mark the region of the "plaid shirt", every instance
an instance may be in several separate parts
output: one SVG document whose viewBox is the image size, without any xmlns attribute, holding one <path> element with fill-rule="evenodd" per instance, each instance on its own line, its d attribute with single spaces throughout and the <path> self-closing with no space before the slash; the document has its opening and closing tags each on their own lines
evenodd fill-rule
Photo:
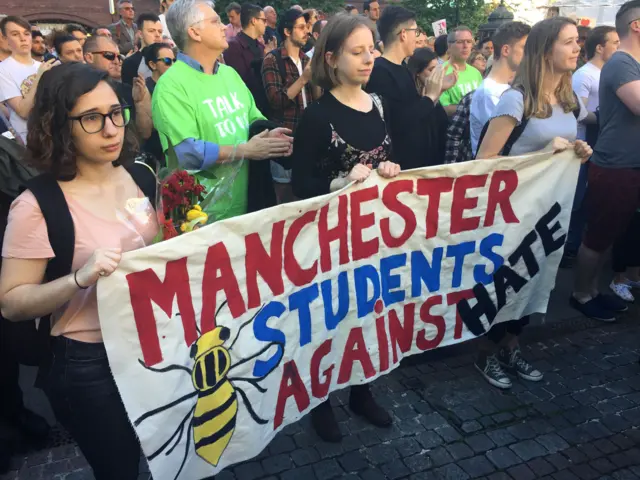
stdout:
<svg viewBox="0 0 640 480">
<path fill-rule="evenodd" d="M 473 92 L 470 92 L 461 99 L 447 129 L 447 137 L 445 151 L 445 164 L 462 162 L 472 160 L 473 156 L 470 135 L 470 110 Z"/>
<path fill-rule="evenodd" d="M 300 76 L 298 69 L 285 48 L 280 48 L 285 68 L 285 83 L 279 70 L 278 63 L 274 55 L 266 55 L 263 61 L 262 72 L 263 83 L 272 113 L 270 120 L 290 129 L 295 132 L 297 125 L 301 118 L 304 108 L 302 96 L 302 89 L 293 101 L 287 97 L 287 90 Z M 304 87 L 307 105 L 313 101 L 311 84 L 307 83 Z M 310 61 L 309 57 L 300 50 L 299 56 L 303 70 Z"/>
</svg>

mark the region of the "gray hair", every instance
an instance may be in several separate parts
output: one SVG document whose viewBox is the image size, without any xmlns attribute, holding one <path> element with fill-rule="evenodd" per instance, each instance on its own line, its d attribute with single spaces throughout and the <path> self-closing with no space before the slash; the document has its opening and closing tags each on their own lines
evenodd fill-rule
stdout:
<svg viewBox="0 0 640 480">
<path fill-rule="evenodd" d="M 469 27 L 465 26 L 459 26 L 454 29 L 448 33 L 447 41 L 450 44 L 456 43 L 456 34 L 459 32 L 468 32 L 472 34 L 473 37 L 473 32 Z"/>
<path fill-rule="evenodd" d="M 118 0 L 117 4 L 117 8 L 119 9 L 122 8 L 123 4 L 132 4 L 133 6 L 133 0 Z"/>
<path fill-rule="evenodd" d="M 167 27 L 170 33 L 172 38 L 180 50 L 184 50 L 188 41 L 188 29 L 196 23 L 205 19 L 204 14 L 196 7 L 199 5 L 205 5 L 214 8 L 216 3 L 212 0 L 176 0 L 167 11 L 166 16 Z"/>
</svg>

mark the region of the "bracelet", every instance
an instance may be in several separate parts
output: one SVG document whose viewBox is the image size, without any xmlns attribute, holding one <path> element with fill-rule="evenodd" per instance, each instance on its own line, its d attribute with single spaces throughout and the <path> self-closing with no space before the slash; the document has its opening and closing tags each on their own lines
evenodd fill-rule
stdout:
<svg viewBox="0 0 640 480">
<path fill-rule="evenodd" d="M 74 273 L 74 280 L 78 288 L 84 290 L 90 288 L 87 286 L 81 286 L 78 281 L 77 279 L 77 275 L 78 271 L 77 269 Z"/>
</svg>

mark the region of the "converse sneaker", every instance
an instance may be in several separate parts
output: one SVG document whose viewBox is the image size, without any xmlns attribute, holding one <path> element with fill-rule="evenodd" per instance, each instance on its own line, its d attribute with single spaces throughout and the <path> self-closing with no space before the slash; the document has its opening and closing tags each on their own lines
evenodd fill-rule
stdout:
<svg viewBox="0 0 640 480">
<path fill-rule="evenodd" d="M 543 374 L 526 361 L 522 356 L 520 348 L 518 346 L 512 351 L 506 348 L 501 348 L 498 354 L 498 359 L 501 366 L 517 375 L 523 379 L 536 382 L 543 379 Z"/>
<path fill-rule="evenodd" d="M 512 387 L 512 382 L 502 369 L 495 355 L 490 355 L 483 358 L 478 358 L 475 363 L 475 367 L 491 385 L 501 389 L 507 389 Z"/>
<path fill-rule="evenodd" d="M 614 283 L 613 280 L 610 284 L 610 288 L 618 297 L 627 302 L 633 302 L 636 300 L 630 290 L 631 286 L 625 283 Z"/>
</svg>

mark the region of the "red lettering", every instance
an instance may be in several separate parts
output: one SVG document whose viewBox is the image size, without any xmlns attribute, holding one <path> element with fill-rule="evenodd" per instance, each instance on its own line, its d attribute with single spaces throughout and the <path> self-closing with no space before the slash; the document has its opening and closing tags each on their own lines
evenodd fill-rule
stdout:
<svg viewBox="0 0 640 480">
<path fill-rule="evenodd" d="M 302 229 L 307 225 L 313 223 L 316 217 L 317 210 L 307 212 L 293 221 L 288 231 L 284 246 L 284 269 L 287 276 L 295 286 L 303 286 L 311 283 L 317 274 L 318 266 L 318 260 L 314 261 L 311 267 L 303 269 L 294 254 L 294 244 Z"/>
<path fill-rule="evenodd" d="M 484 226 L 491 226 L 494 224 L 496 211 L 499 205 L 503 218 L 506 223 L 520 223 L 514 212 L 511 202 L 511 197 L 518 186 L 518 176 L 516 172 L 512 170 L 500 170 L 493 173 L 490 184 L 488 194 L 488 200 Z M 503 189 L 500 188 L 504 185 Z"/>
<path fill-rule="evenodd" d="M 331 242 L 335 241 L 339 242 L 338 253 L 339 251 L 339 264 L 343 265 L 349 262 L 348 233 L 348 198 L 345 194 L 338 197 L 338 209 L 336 217 L 337 221 L 337 225 L 329 230 L 328 223 L 328 219 L 329 205 L 325 205 L 320 211 L 318 227 L 319 233 L 320 263 L 321 272 L 326 272 L 332 269 L 331 260 Z"/>
<path fill-rule="evenodd" d="M 300 413 L 309 407 L 310 403 L 310 399 L 305 386 L 299 374 L 295 361 L 291 360 L 283 365 L 283 374 L 280 385 L 276 406 L 274 420 L 274 430 L 278 428 L 282 423 L 284 418 L 284 411 L 288 397 L 293 397 Z"/>
<path fill-rule="evenodd" d="M 320 381 L 320 364 L 323 358 L 327 356 L 331 351 L 332 339 L 327 339 L 316 349 L 312 356 L 310 365 L 311 383 L 311 391 L 313 396 L 317 398 L 323 398 L 328 395 L 331 382 L 332 373 L 335 366 L 333 363 L 321 373 L 324 378 L 324 381 Z"/>
<path fill-rule="evenodd" d="M 272 229 L 270 247 L 270 253 L 267 252 L 258 233 L 254 233 L 250 234 L 245 237 L 245 249 L 246 255 L 245 262 L 247 297 L 247 308 L 251 309 L 261 305 L 261 296 L 257 281 L 258 273 L 262 277 L 274 296 L 281 295 L 284 291 L 284 285 L 282 273 L 282 264 L 284 229 L 284 221 L 280 221 L 273 224 Z"/>
<path fill-rule="evenodd" d="M 438 347 L 444 337 L 446 330 L 446 326 L 444 317 L 439 315 L 432 315 L 430 312 L 433 306 L 442 304 L 442 295 L 437 295 L 428 298 L 422 305 L 420 309 L 420 318 L 423 322 L 434 326 L 436 330 L 436 334 L 434 338 L 430 340 L 426 338 L 426 329 L 418 332 L 416 339 L 416 347 L 423 351 L 429 350 Z"/>
<path fill-rule="evenodd" d="M 126 275 L 129 288 L 131 304 L 144 360 L 145 365 L 150 366 L 160 363 L 163 359 L 158 336 L 156 320 L 153 311 L 152 302 L 159 306 L 169 318 L 173 316 L 173 304 L 176 297 L 184 332 L 185 341 L 187 346 L 192 345 L 198 338 L 194 309 L 190 289 L 189 277 L 187 267 L 187 258 L 166 262 L 164 281 L 161 281 L 151 268 Z"/>
<path fill-rule="evenodd" d="M 240 292 L 237 280 L 233 271 L 229 255 L 225 245 L 221 242 L 209 247 L 206 257 L 202 282 L 202 296 L 201 329 L 203 334 L 214 329 L 216 325 L 216 315 L 217 295 L 219 291 L 224 291 L 224 297 L 226 301 L 233 318 L 239 318 L 246 310 L 243 298 Z"/>
<path fill-rule="evenodd" d="M 404 304 L 404 323 L 401 324 L 396 311 L 392 309 L 388 311 L 390 341 L 392 349 L 393 362 L 395 365 L 398 361 L 397 347 L 399 347 L 402 353 L 406 353 L 411 347 L 413 339 L 414 325 L 415 307 L 414 303 Z"/>
<path fill-rule="evenodd" d="M 450 233 L 453 234 L 477 229 L 480 223 L 480 216 L 463 217 L 464 211 L 476 208 L 478 204 L 478 197 L 467 197 L 466 193 L 468 189 L 483 187 L 486 183 L 488 175 L 466 175 L 458 178 L 455 183 L 453 193 L 450 223 Z"/>
<path fill-rule="evenodd" d="M 398 237 L 394 237 L 391 233 L 390 222 L 390 217 L 383 218 L 380 222 L 380 227 L 382 239 L 386 246 L 390 248 L 397 248 L 404 244 L 413 234 L 417 225 L 416 217 L 412 209 L 397 199 L 398 195 L 403 192 L 409 193 L 413 193 L 413 180 L 400 180 L 389 183 L 384 189 L 382 195 L 382 202 L 388 210 L 397 214 L 403 219 L 405 224 L 404 229 Z"/>
<path fill-rule="evenodd" d="M 438 178 L 422 178 L 417 180 L 417 195 L 426 195 L 429 197 L 425 223 L 426 239 L 432 238 L 436 236 L 438 232 L 439 216 L 440 198 L 443 193 L 451 191 L 453 187 L 454 179 L 446 177 Z"/>
<path fill-rule="evenodd" d="M 447 294 L 447 305 L 457 305 L 461 300 L 466 299 L 468 300 L 474 298 L 475 296 L 472 289 L 467 289 Z M 456 316 L 454 332 L 454 339 L 461 339 L 462 333 L 463 321 L 456 306 Z"/>
<path fill-rule="evenodd" d="M 388 340 L 385 327 L 385 317 L 377 317 L 376 320 L 376 327 L 378 343 L 379 358 L 380 364 L 380 372 L 386 371 L 389 367 L 389 359 L 388 344 Z"/>
<path fill-rule="evenodd" d="M 343 384 L 350 381 L 352 374 L 353 365 L 356 361 L 360 362 L 366 379 L 376 374 L 374 368 L 367 350 L 362 331 L 362 327 L 358 327 L 351 330 L 345 344 L 345 348 L 342 362 L 340 366 L 338 380 L 337 384 Z"/>
<path fill-rule="evenodd" d="M 375 214 L 371 213 L 364 215 L 361 214 L 361 207 L 362 203 L 373 200 L 379 197 L 378 186 L 374 186 L 358 190 L 351 193 L 351 242 L 353 261 L 369 258 L 377 253 L 379 249 L 379 240 L 377 236 L 370 240 L 364 241 L 362 237 L 363 230 L 372 226 L 375 224 Z"/>
</svg>

